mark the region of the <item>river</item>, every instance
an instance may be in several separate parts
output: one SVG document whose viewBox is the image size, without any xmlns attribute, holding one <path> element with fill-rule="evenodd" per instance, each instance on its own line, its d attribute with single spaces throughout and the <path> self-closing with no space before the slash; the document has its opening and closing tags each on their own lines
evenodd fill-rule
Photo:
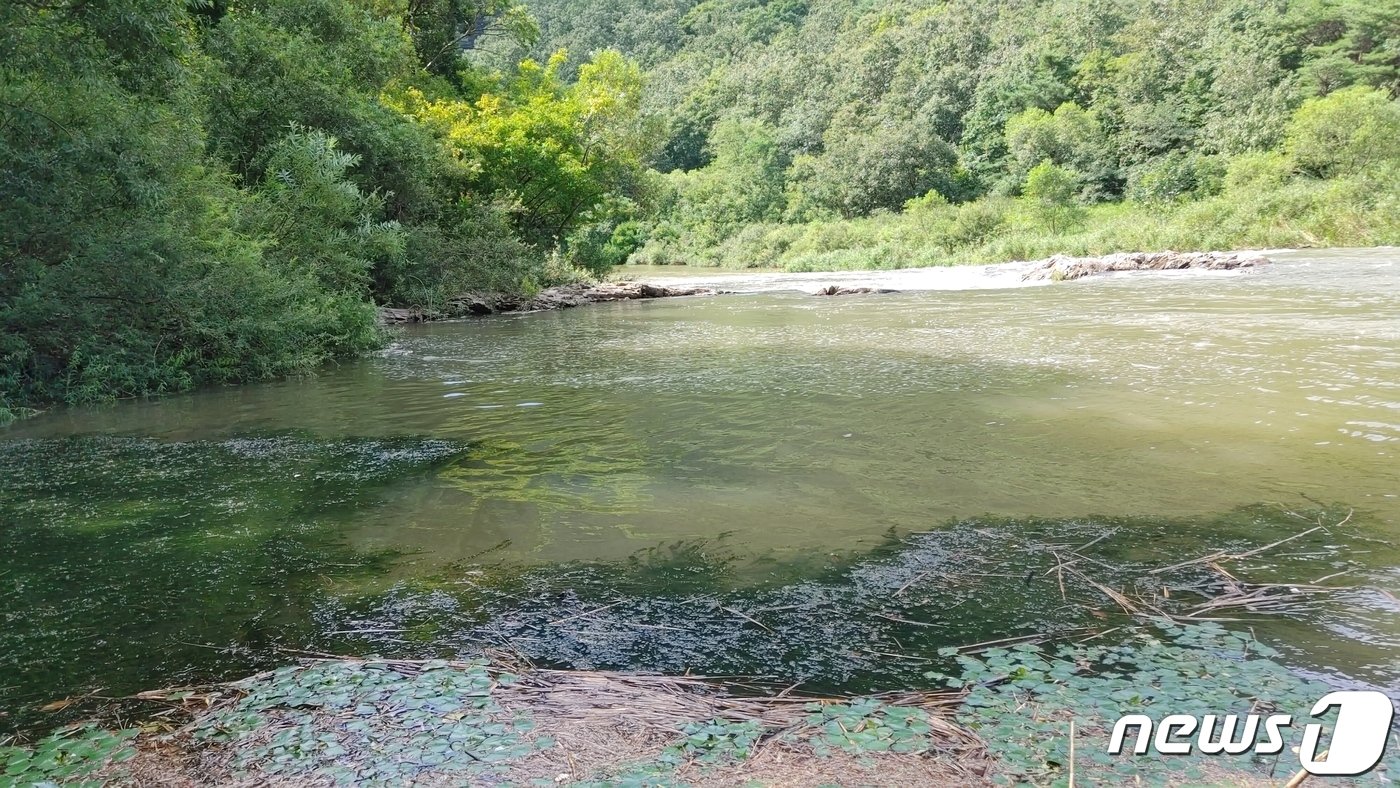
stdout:
<svg viewBox="0 0 1400 788">
<path fill-rule="evenodd" d="M 109 694 L 227 675 L 286 657 L 277 647 L 448 653 L 470 648 L 459 621 L 512 638 L 505 596 L 535 610 L 543 592 L 518 579 L 547 573 L 558 604 L 611 603 L 623 593 L 598 578 L 627 575 L 637 599 L 690 594 L 685 573 L 703 575 L 705 599 L 756 588 L 769 595 L 840 575 L 849 585 L 873 555 L 897 564 L 910 534 L 946 534 L 944 560 L 991 563 L 961 590 L 962 613 L 930 642 L 1031 629 L 1053 611 L 1009 601 L 1035 555 L 998 553 L 1063 533 L 1067 539 L 1111 533 L 1119 557 L 1153 550 L 1184 559 L 1237 543 L 1266 543 L 1351 513 L 1346 524 L 1286 548 L 1256 570 L 1298 584 L 1334 573 L 1359 589 L 1257 625 L 1302 668 L 1344 682 L 1400 686 L 1400 576 L 1400 250 L 1279 252 L 1272 266 L 1244 273 L 1138 273 L 1036 286 L 981 268 L 827 274 L 687 274 L 738 292 L 406 327 L 381 354 L 309 378 L 50 412 L 0 430 L 0 596 L 0 704 L 15 725 L 32 721 L 32 706 L 101 686 Z M 698 651 L 664 656 L 689 625 L 672 610 L 644 645 L 634 638 L 589 651 L 599 633 L 530 654 L 552 662 L 671 669 L 705 661 Z M 809 292 L 832 282 L 897 288 L 897 293 L 815 298 Z M 476 578 L 506 576 L 515 590 L 482 602 Z M 675 272 L 627 272 L 652 281 Z"/>
</svg>

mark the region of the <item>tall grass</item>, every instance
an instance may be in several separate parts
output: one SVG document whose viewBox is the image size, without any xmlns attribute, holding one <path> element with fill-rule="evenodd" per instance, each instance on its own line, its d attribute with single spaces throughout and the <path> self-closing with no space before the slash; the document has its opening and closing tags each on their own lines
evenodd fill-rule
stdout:
<svg viewBox="0 0 1400 788">
<path fill-rule="evenodd" d="M 885 213 L 865 218 L 797 224 L 752 224 L 718 245 L 700 248 L 675 241 L 651 244 L 633 256 L 632 262 L 749 268 L 781 268 L 791 271 L 859 270 L 988 263 L 1044 258 L 1056 254 L 1082 256 L 1124 251 L 1189 251 L 1400 244 L 1400 166 L 1391 165 L 1359 176 L 1326 180 L 1297 177 L 1282 183 L 1234 183 L 1215 196 L 1193 201 L 1146 203 L 1127 201 L 1087 206 L 1079 223 L 1053 232 L 1035 217 L 1026 201 L 991 196 L 962 206 L 915 204 L 901 213 Z"/>
</svg>

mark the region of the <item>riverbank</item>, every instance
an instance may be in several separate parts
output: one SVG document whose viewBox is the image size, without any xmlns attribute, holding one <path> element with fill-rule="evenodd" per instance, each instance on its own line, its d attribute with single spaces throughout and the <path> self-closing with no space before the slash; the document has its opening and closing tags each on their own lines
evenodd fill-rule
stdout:
<svg viewBox="0 0 1400 788">
<path fill-rule="evenodd" d="M 1096 256 L 1128 250 L 1213 250 L 1259 248 L 1319 249 L 1400 244 L 1400 211 L 1387 167 L 1325 181 L 1281 172 L 1259 181 L 1248 175 L 1250 167 L 1242 160 L 1241 176 L 1221 193 L 1200 199 L 1125 200 L 1072 207 L 1073 221 L 1045 222 L 1035 201 L 991 196 L 958 205 L 917 202 L 898 212 L 797 223 L 747 223 L 722 240 L 711 242 L 687 235 L 654 239 L 629 259 L 640 264 L 682 264 L 728 268 L 776 268 L 794 272 L 884 270 L 1047 258 L 1053 255 Z"/>
<path fill-rule="evenodd" d="M 716 295 L 732 292 L 722 277 L 696 275 L 696 283 L 677 282 L 674 278 L 649 281 L 623 281 L 579 282 L 542 289 L 533 295 L 489 290 L 463 292 L 434 307 L 378 307 L 378 322 L 385 326 L 502 314 L 514 314 L 565 309 L 593 303 Z M 980 286 L 1016 286 L 1018 275 L 1021 281 L 1071 280 L 1099 274 L 1147 270 L 1230 270 L 1254 268 L 1270 262 L 1260 251 L 1163 252 L 1123 252 L 1100 256 L 1075 257 L 1059 254 L 1037 260 L 986 265 L 970 260 L 957 268 L 984 271 L 996 279 Z M 855 284 L 820 285 L 806 289 L 814 295 L 844 295 L 897 292 L 900 288 L 865 283 L 865 278 L 889 275 L 889 271 L 843 272 L 855 278 Z M 26 405 L 0 402 L 0 426 L 44 411 Z M 897 267 L 903 279 L 924 271 L 947 270 L 956 266 L 941 265 L 923 268 Z M 793 277 L 793 272 L 771 272 L 755 275 L 774 278 Z M 742 276 L 737 270 L 728 276 Z"/>
<path fill-rule="evenodd" d="M 387 324 L 420 322 L 504 313 L 520 313 L 570 308 L 592 303 L 706 295 L 714 295 L 724 291 L 708 287 L 660 286 L 638 282 L 595 282 L 570 284 L 544 289 L 532 296 L 495 291 L 468 292 L 451 298 L 439 309 L 410 308 L 380 308 L 380 319 Z"/>
<path fill-rule="evenodd" d="M 139 727 L 114 732 L 91 727 L 70 729 L 30 748 L 0 748 L 0 772 L 17 783 L 96 780 L 104 784 L 186 786 L 224 785 L 501 784 L 526 785 L 956 785 L 1112 783 L 1275 785 L 1297 770 L 1290 762 L 1189 755 L 1175 758 L 1110 756 L 1106 744 L 1117 716 L 1163 703 L 1245 713 L 1266 709 L 1300 709 L 1322 688 L 1302 681 L 1269 659 L 1274 652 L 1252 639 L 1209 624 L 1180 627 L 1163 622 L 1109 642 L 1043 645 L 1025 638 L 946 651 L 961 667 L 954 677 L 933 672 L 949 689 L 854 698 L 804 697 L 797 693 L 735 695 L 722 682 L 695 677 L 539 669 L 504 657 L 461 662 L 315 658 L 229 684 L 142 693 L 136 698 L 160 710 Z"/>
<path fill-rule="evenodd" d="M 205 691 L 153 693 L 182 704 L 212 703 L 175 732 L 134 742 L 130 760 L 103 767 L 103 779 L 158 779 L 191 785 L 284 779 L 296 782 L 454 784 L 741 784 L 751 779 L 767 784 L 820 784 L 849 779 L 890 784 L 965 784 L 985 782 L 991 764 L 979 737 L 950 719 L 962 692 L 915 693 L 861 701 L 783 697 L 735 697 L 716 683 L 700 679 L 599 671 L 551 671 L 500 662 L 312 661 Z"/>
<path fill-rule="evenodd" d="M 572 284 L 544 289 L 532 297 L 492 291 L 470 292 L 454 297 L 438 309 L 380 308 L 381 321 L 389 325 L 488 315 L 556 310 L 603 302 L 715 295 L 734 292 L 721 286 L 723 277 L 714 277 L 697 284 L 688 284 L 670 279 L 660 282 L 634 281 L 610 281 Z M 1249 269 L 1267 265 L 1270 261 L 1263 253 L 1253 251 L 1213 252 L 1125 252 L 1096 257 L 1074 257 L 1058 255 L 1038 260 L 1013 262 L 980 268 L 992 274 L 1010 274 L 1005 279 L 1006 286 L 1014 286 L 1017 281 L 1068 281 L 1095 275 L 1136 271 L 1189 270 L 1227 271 Z M 807 289 L 812 295 L 827 296 L 892 293 L 899 289 L 878 286 L 833 284 Z M 790 273 L 774 272 L 760 275 L 776 282 L 788 278 L 795 283 L 804 281 Z M 932 269 L 902 269 L 901 273 L 909 277 L 925 270 L 942 270 L 947 267 Z"/>
</svg>

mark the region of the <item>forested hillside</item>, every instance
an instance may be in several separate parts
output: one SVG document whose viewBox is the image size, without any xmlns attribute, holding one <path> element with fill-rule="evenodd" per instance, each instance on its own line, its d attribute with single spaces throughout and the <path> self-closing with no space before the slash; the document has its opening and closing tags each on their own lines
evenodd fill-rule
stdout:
<svg viewBox="0 0 1400 788">
<path fill-rule="evenodd" d="M 1400 242 L 1395 165 L 1400 146 L 1400 2 L 1346 0 L 1000 0 L 865 2 L 858 0 L 725 0 L 603 3 L 592 0 L 533 0 L 530 7 L 541 25 L 540 53 L 562 46 L 580 54 L 613 45 L 647 68 L 646 107 L 664 121 L 666 133 L 654 166 L 670 173 L 641 261 L 828 268 L 928 264 L 1134 248 L 1364 244 Z"/>
<path fill-rule="evenodd" d="M 375 305 L 431 306 L 466 288 L 530 291 L 623 262 L 785 266 L 796 269 L 944 264 L 1126 249 L 1400 243 L 1400 0 L 1115 0 L 879 2 L 860 0 L 531 0 L 525 7 L 502 0 L 13 0 L 0 9 L 0 414 L 39 404 L 129 396 L 297 373 L 380 344 Z"/>
</svg>

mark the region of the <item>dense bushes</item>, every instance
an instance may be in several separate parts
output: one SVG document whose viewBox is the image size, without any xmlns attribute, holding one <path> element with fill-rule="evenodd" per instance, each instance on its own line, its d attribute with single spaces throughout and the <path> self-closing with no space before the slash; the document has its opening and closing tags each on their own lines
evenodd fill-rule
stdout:
<svg viewBox="0 0 1400 788">
<path fill-rule="evenodd" d="M 38 12 L 16 5 L 3 13 L 7 50 L 24 53 L 0 73 L 0 190 L 0 411 L 49 400 L 80 400 L 184 389 L 198 384 L 278 375 L 309 369 L 332 355 L 361 350 L 377 341 L 372 309 L 362 296 L 324 287 L 310 271 L 268 264 L 262 239 L 248 234 L 244 226 L 252 201 L 205 155 L 203 134 L 184 84 L 170 75 L 180 59 L 194 57 L 192 30 L 155 15 L 147 21 L 150 35 L 169 35 L 170 60 L 143 50 L 128 56 L 89 31 L 123 23 L 119 10 L 96 3 L 81 16 Z"/>
<path fill-rule="evenodd" d="M 517 6 L 416 3 L 413 13 L 391 0 L 254 0 L 217 4 L 191 0 L 17 0 L 0 8 L 0 220 L 0 420 L 30 405 L 130 396 L 309 371 L 329 358 L 362 352 L 380 343 L 375 303 L 430 305 L 465 288 L 526 289 L 574 275 L 554 252 L 585 221 L 610 222 L 606 207 L 623 202 L 641 178 L 640 72 L 615 52 L 586 63 L 575 86 L 530 63 L 500 72 L 481 70 L 441 46 L 425 55 L 444 28 L 528 35 L 532 28 Z M 408 110 L 400 97 L 421 95 L 455 121 L 446 128 Z"/>
</svg>

